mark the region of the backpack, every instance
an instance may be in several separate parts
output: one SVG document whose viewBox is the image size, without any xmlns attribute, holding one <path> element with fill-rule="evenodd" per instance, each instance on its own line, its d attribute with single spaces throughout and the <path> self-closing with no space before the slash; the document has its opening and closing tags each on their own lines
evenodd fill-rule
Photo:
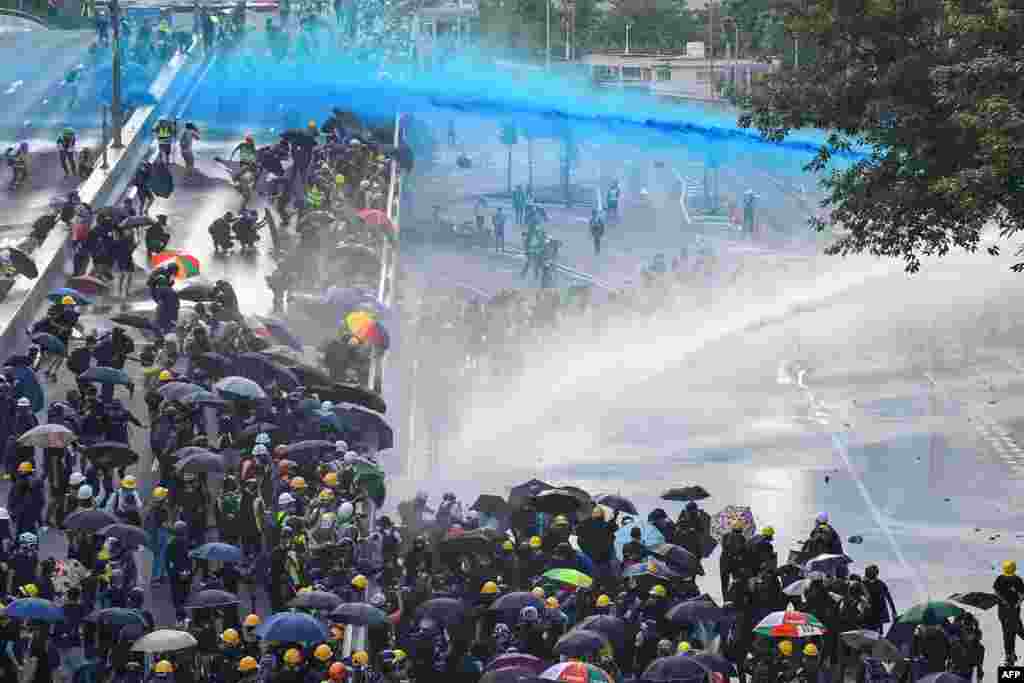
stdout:
<svg viewBox="0 0 1024 683">
<path fill-rule="evenodd" d="M 239 515 L 241 507 L 241 495 L 236 492 L 222 494 L 221 500 L 221 508 L 224 519 L 227 523 L 232 523 L 236 521 Z"/>
</svg>

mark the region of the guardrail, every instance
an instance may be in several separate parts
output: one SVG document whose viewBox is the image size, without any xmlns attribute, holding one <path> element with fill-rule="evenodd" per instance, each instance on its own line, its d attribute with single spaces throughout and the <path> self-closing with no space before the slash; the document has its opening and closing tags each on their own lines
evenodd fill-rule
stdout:
<svg viewBox="0 0 1024 683">
<path fill-rule="evenodd" d="M 200 60 L 189 59 L 197 51 L 198 41 L 194 41 L 187 52 L 176 56 L 164 66 L 149 90 L 158 104 L 137 109 L 122 131 L 123 149 L 113 149 L 109 140 L 106 149 L 107 169 L 99 165 L 83 183 L 78 191 L 82 201 L 90 204 L 95 210 L 117 200 L 129 186 L 136 166 L 151 151 L 152 127 L 158 118 L 175 110 L 192 95 L 211 63 L 212 57 L 207 56 Z M 0 335 L 0 348 L 13 350 L 23 348 L 28 340 L 24 332 L 33 322 L 32 318 L 45 301 L 49 292 L 61 285 L 67 276 L 66 267 L 71 258 L 71 242 L 68 230 L 54 228 L 33 255 L 40 273 L 20 299 L 9 303 L 13 308 Z"/>
<path fill-rule="evenodd" d="M 26 12 L 10 8 L 0 8 L 0 16 L 7 16 L 22 19 L 36 24 L 47 29 L 52 29 L 51 25 L 44 19 L 36 15 Z"/>
</svg>

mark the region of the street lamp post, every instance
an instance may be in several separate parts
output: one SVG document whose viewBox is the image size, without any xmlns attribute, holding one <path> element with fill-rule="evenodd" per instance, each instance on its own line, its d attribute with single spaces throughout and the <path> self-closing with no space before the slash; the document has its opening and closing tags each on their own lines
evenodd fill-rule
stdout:
<svg viewBox="0 0 1024 683">
<path fill-rule="evenodd" d="M 551 50 L 551 4 L 552 0 L 545 0 L 546 4 L 546 46 L 545 61 L 546 69 L 550 70 Z"/>
<path fill-rule="evenodd" d="M 123 116 L 121 98 L 120 10 L 118 0 L 110 0 L 110 15 L 113 32 L 112 49 L 112 86 L 111 109 L 111 121 L 113 132 L 112 148 L 117 149 L 123 149 L 122 130 Z"/>
<path fill-rule="evenodd" d="M 631 24 L 627 23 L 625 26 L 625 54 L 628 55 L 630 54 L 630 38 Z"/>
</svg>

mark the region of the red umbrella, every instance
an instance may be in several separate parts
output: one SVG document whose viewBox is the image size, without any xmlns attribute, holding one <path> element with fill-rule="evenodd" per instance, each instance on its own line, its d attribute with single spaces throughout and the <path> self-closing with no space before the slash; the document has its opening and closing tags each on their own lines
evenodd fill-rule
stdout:
<svg viewBox="0 0 1024 683">
<path fill-rule="evenodd" d="M 356 214 L 367 224 L 386 227 L 389 231 L 394 232 L 394 225 L 388 217 L 386 213 L 378 209 L 363 209 Z"/>
</svg>

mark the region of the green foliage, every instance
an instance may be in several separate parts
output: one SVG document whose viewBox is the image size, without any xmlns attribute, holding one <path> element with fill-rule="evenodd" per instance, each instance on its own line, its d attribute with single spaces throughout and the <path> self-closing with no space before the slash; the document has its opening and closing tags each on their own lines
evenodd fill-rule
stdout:
<svg viewBox="0 0 1024 683">
<path fill-rule="evenodd" d="M 821 0 L 808 5 L 784 7 L 785 26 L 814 52 L 814 63 L 801 62 L 800 69 L 785 68 L 772 76 L 747 104 L 740 125 L 757 128 L 767 139 L 781 140 L 793 129 L 811 127 L 834 131 L 807 169 L 827 171 L 832 156 L 859 141 L 871 151 L 869 157 L 841 170 L 831 170 L 822 183 L 828 194 L 824 206 L 843 235 L 827 249 L 829 253 L 843 255 L 862 252 L 903 259 L 909 272 L 919 270 L 922 255 L 944 255 L 952 249 L 977 250 L 983 229 L 994 225 L 1004 239 L 1016 234 L 1024 219 L 1024 195 L 1011 189 L 1024 173 L 1024 52 L 1021 31 L 998 2 L 988 3 L 978 13 L 964 13 L 956 0 L 946 3 L 944 17 L 935 1 L 862 0 L 858 3 Z M 827 227 L 816 219 L 811 223 L 820 231 Z"/>
<path fill-rule="evenodd" d="M 630 48 L 638 50 L 650 50 L 654 49 L 673 50 L 681 49 L 687 41 L 700 40 L 700 28 L 694 14 L 687 9 L 684 0 L 612 0 L 610 10 L 594 30 L 592 47 L 597 48 L 625 49 L 625 26 L 630 23 Z"/>
</svg>

